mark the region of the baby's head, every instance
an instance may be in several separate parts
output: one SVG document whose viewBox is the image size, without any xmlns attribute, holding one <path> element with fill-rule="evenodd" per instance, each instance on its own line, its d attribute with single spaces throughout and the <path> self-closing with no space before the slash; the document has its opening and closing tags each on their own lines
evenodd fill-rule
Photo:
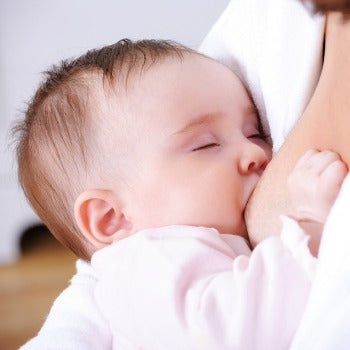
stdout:
<svg viewBox="0 0 350 350">
<path fill-rule="evenodd" d="M 264 139 L 254 106 L 239 79 L 225 66 L 188 48 L 170 42 L 149 40 L 134 42 L 123 40 L 114 45 L 90 51 L 76 60 L 66 61 L 51 70 L 29 104 L 24 120 L 17 128 L 19 135 L 18 149 L 19 179 L 27 197 L 39 216 L 57 238 L 82 258 L 89 259 L 94 251 L 143 229 L 175 224 L 214 227 L 220 232 L 246 235 L 243 213 L 247 202 L 270 157 L 270 148 Z"/>
</svg>

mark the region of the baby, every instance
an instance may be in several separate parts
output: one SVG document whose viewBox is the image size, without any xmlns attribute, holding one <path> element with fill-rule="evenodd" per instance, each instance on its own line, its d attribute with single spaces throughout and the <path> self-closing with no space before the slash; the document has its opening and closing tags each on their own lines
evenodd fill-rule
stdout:
<svg viewBox="0 0 350 350">
<path fill-rule="evenodd" d="M 47 80 L 40 86 L 28 108 L 25 119 L 19 126 L 18 162 L 20 182 L 32 206 L 54 235 L 80 257 L 91 262 L 98 279 L 94 290 L 95 302 L 108 322 L 113 336 L 113 348 L 137 349 L 283 349 L 289 347 L 302 315 L 312 282 L 316 260 L 310 253 L 305 232 L 312 230 L 319 234 L 346 173 L 346 167 L 335 153 L 310 151 L 300 160 L 291 176 L 291 199 L 296 203 L 294 212 L 283 218 L 284 226 L 281 236 L 267 239 L 251 252 L 243 216 L 246 205 L 271 156 L 271 149 L 262 130 L 255 108 L 247 92 L 235 74 L 223 65 L 190 49 L 170 42 L 149 40 L 134 42 L 123 40 L 114 45 L 91 51 L 73 61 L 66 61 L 48 72 Z"/>
</svg>

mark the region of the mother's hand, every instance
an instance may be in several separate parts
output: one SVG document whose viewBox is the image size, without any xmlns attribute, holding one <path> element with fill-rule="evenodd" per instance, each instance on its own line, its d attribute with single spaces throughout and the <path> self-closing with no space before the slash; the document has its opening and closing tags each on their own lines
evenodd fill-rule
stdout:
<svg viewBox="0 0 350 350">
<path fill-rule="evenodd" d="M 325 57 L 321 76 L 314 94 L 305 111 L 288 137 L 286 141 L 267 168 L 246 210 L 246 218 L 249 235 L 253 246 L 268 236 L 279 234 L 280 229 L 279 215 L 289 212 L 286 184 L 287 178 L 298 158 L 308 149 L 316 149 L 320 150 L 329 149 L 339 153 L 348 166 L 350 165 L 350 15 L 345 15 L 334 11 L 327 16 Z"/>
</svg>

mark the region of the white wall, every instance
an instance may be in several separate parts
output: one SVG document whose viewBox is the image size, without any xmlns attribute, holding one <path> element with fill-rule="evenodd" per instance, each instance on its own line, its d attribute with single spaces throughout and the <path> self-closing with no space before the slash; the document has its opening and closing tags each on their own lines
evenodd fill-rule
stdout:
<svg viewBox="0 0 350 350">
<path fill-rule="evenodd" d="M 17 187 L 12 154 L 7 148 L 9 126 L 25 107 L 25 103 L 33 93 L 40 79 L 40 73 L 60 59 L 78 55 L 91 48 L 113 43 L 122 38 L 127 37 L 134 39 L 149 38 L 158 38 L 175 40 L 196 49 L 203 38 L 228 3 L 228 0 L 62 0 L 0 0 L 0 219 L 5 225 L 0 232 L 0 264 L 9 235 L 15 237 L 11 240 L 16 242 L 19 230 L 30 220 L 35 221 L 35 217 L 26 205 Z"/>
</svg>

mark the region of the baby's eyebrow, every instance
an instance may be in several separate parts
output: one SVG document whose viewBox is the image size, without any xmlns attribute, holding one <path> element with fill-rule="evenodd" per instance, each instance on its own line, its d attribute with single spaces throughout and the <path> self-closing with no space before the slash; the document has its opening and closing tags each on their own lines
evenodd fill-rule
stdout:
<svg viewBox="0 0 350 350">
<path fill-rule="evenodd" d="M 208 114 L 201 115 L 192 119 L 183 127 L 174 133 L 173 135 L 176 135 L 188 132 L 199 127 L 212 123 L 215 120 L 219 118 L 219 115 L 215 114 L 208 113 Z"/>
</svg>

